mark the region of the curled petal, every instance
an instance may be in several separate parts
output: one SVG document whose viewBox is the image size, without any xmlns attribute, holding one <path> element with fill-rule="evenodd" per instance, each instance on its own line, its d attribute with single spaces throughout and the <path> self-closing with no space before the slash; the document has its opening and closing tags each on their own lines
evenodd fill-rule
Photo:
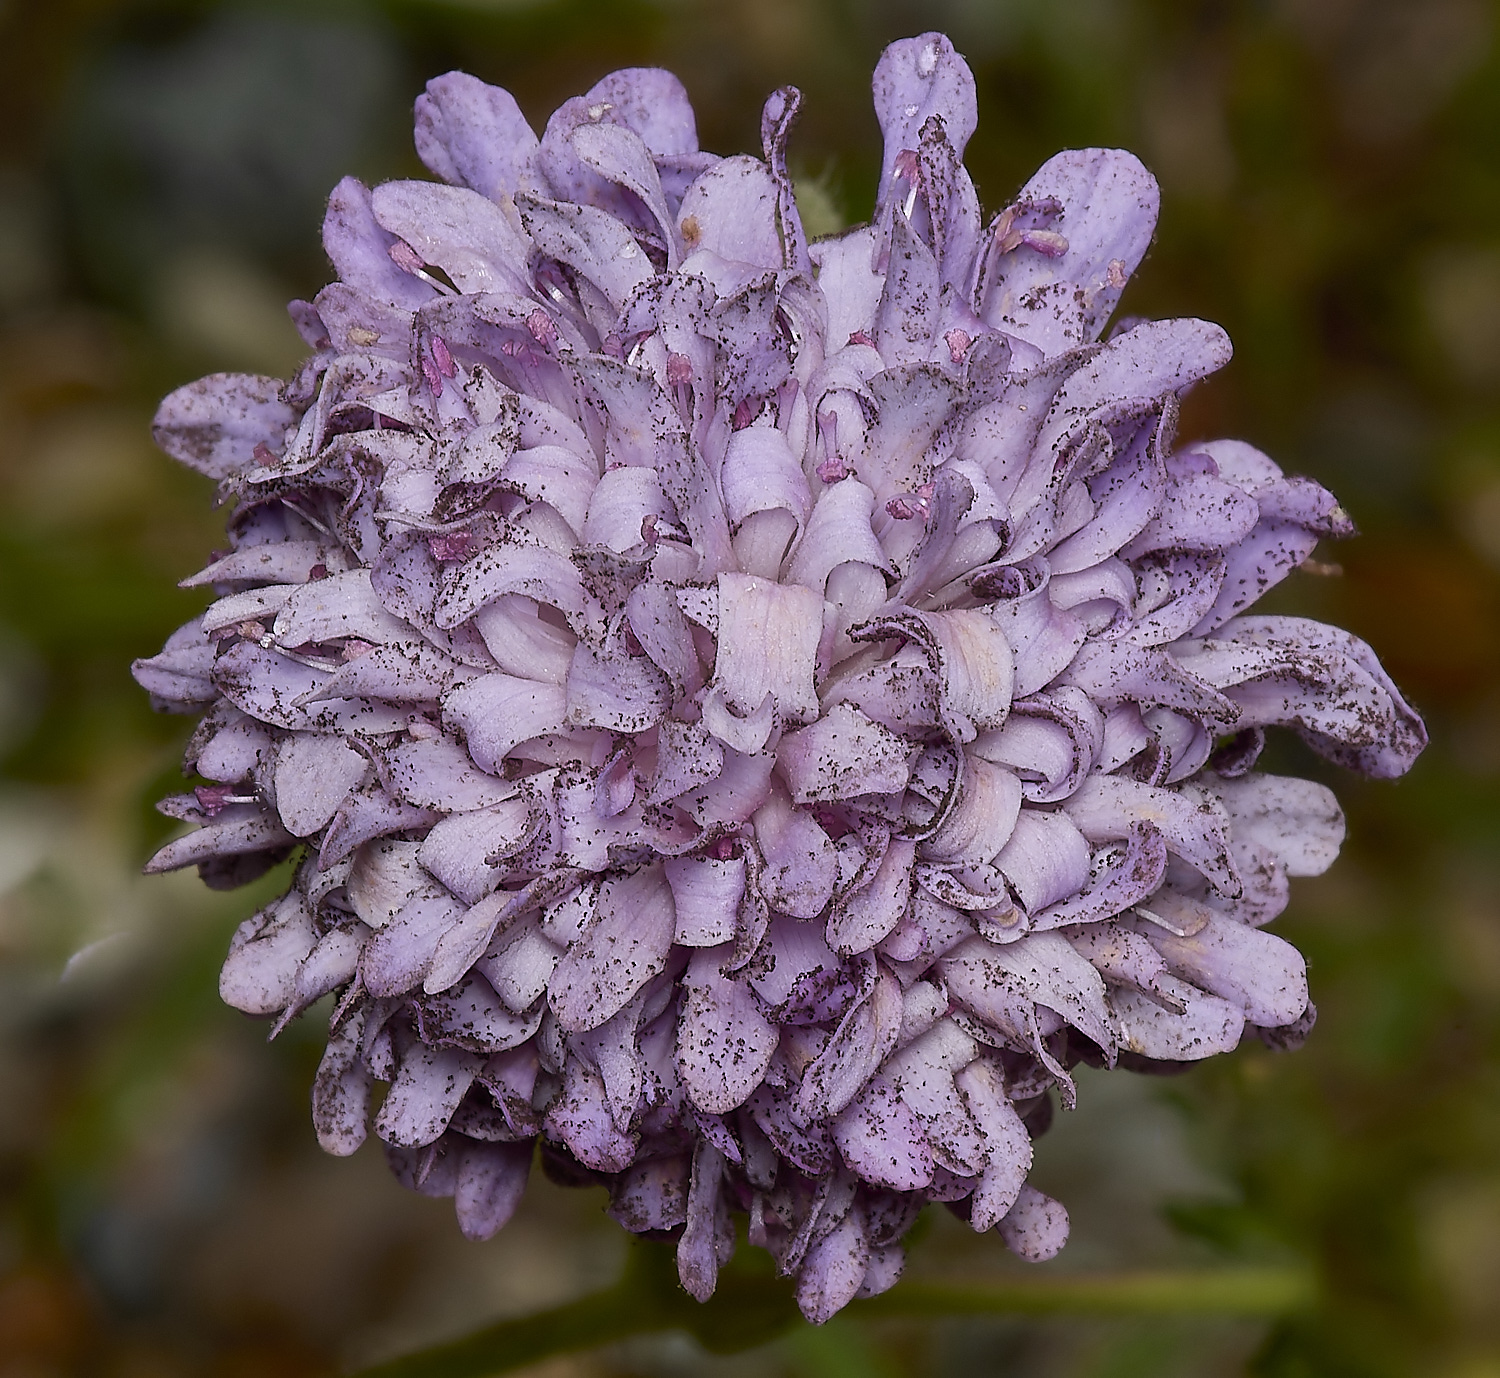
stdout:
<svg viewBox="0 0 1500 1378">
<path fill-rule="evenodd" d="M 907 612 L 878 617 L 851 632 L 851 638 L 861 642 L 902 635 L 922 650 L 939 685 L 939 705 L 945 726 L 961 741 L 972 741 L 978 730 L 1002 725 L 1010 708 L 1014 679 L 1012 649 L 1001 627 L 985 613 L 974 609 L 932 613 Z"/>
<path fill-rule="evenodd" d="M 342 282 L 362 294 L 408 313 L 436 297 L 438 289 L 397 265 L 390 253 L 398 238 L 378 224 L 372 211 L 370 190 L 354 177 L 346 177 L 336 186 L 330 197 L 322 229 L 322 243 Z"/>
<path fill-rule="evenodd" d="M 449 695 L 443 706 L 445 725 L 463 734 L 469 754 L 480 768 L 493 773 L 503 768 L 504 759 L 517 744 L 563 726 L 566 709 L 566 691 L 562 686 L 493 673 L 469 682 Z"/>
<path fill-rule="evenodd" d="M 1033 248 L 1022 235 L 1008 248 L 1011 225 L 1003 212 L 991 229 L 977 306 L 986 321 L 1020 336 L 1051 356 L 1097 339 L 1151 240 L 1160 204 L 1156 180 L 1133 155 L 1122 150 L 1092 149 L 1062 152 L 1046 162 L 1019 193 L 1015 210 L 1055 205 L 1050 232 L 1062 238 Z"/>
<path fill-rule="evenodd" d="M 1131 989 L 1116 987 L 1110 991 L 1110 1006 L 1120 1033 L 1120 1046 L 1124 1050 L 1159 1061 L 1193 1061 L 1233 1050 L 1240 1042 L 1245 1022 L 1244 1014 L 1232 1003 L 1182 983 L 1174 990 L 1182 1007 L 1181 1014 L 1165 1008 L 1157 1000 Z"/>
<path fill-rule="evenodd" d="M 529 247 L 517 229 L 494 202 L 469 189 L 428 183 L 395 181 L 378 186 L 371 195 L 371 208 L 380 227 L 404 241 L 420 261 L 441 267 L 463 292 L 525 291 L 529 285 L 526 275 Z"/>
<path fill-rule="evenodd" d="M 867 884 L 852 891 L 838 900 L 828 924 L 828 942 L 835 950 L 848 954 L 866 951 L 887 937 L 905 915 L 911 900 L 916 844 L 907 839 L 891 838 L 877 869 Z"/>
<path fill-rule="evenodd" d="M 1059 901 L 1080 892 L 1090 877 L 1091 855 L 1087 840 L 1065 813 L 1021 807 L 1009 840 L 993 861 L 1028 912 L 1034 914 Z"/>
<path fill-rule="evenodd" d="M 1063 686 L 1016 702 L 1003 727 L 979 734 L 971 749 L 974 754 L 993 763 L 1008 766 L 1020 777 L 1022 795 L 1027 801 L 1046 805 L 1071 796 L 1097 761 L 1103 745 L 1104 719 L 1099 709 L 1085 692 L 1073 686 Z"/>
<path fill-rule="evenodd" d="M 1210 914 L 1204 927 L 1192 935 L 1179 936 L 1148 923 L 1137 929 L 1157 948 L 1173 971 L 1241 1009 L 1248 1021 L 1269 1028 L 1293 1023 L 1308 1005 L 1306 963 L 1290 944 L 1271 934 Z"/>
<path fill-rule="evenodd" d="M 1227 841 L 1227 817 L 1222 806 L 1210 799 L 1189 800 L 1177 793 L 1115 776 L 1092 776 L 1068 802 L 1064 809 L 1091 842 L 1122 840 L 1130 836 L 1133 825 L 1144 822 L 1160 832 L 1174 853 L 1200 870 L 1223 894 L 1234 895 L 1240 888 Z"/>
<path fill-rule="evenodd" d="M 1285 617 L 1241 617 L 1225 624 L 1214 637 L 1183 643 L 1177 658 L 1196 675 L 1220 687 L 1239 706 L 1242 726 L 1295 725 L 1317 751 L 1335 761 L 1380 779 L 1403 775 L 1427 743 L 1426 729 L 1364 642 L 1345 632 L 1306 619 Z"/>
<path fill-rule="evenodd" d="M 989 862 L 1007 843 L 1015 826 L 1021 806 L 1021 784 L 1012 772 L 975 756 L 965 762 L 957 802 L 934 834 L 921 843 L 924 856 L 937 862 L 970 863 Z"/>
<path fill-rule="evenodd" d="M 900 793 L 910 777 L 911 746 L 905 739 L 884 728 L 848 703 L 837 703 L 813 725 L 784 735 L 777 749 L 778 765 L 796 803 L 803 804 L 818 800 L 835 800 L 862 794 Z"/>
<path fill-rule="evenodd" d="M 1031 1140 L 1012 1102 L 1005 1094 L 1003 1079 L 994 1063 L 987 1059 L 977 1059 L 957 1074 L 955 1081 L 985 1141 L 986 1161 L 971 1201 L 970 1222 L 976 1231 L 983 1232 L 995 1227 L 1015 1205 L 1031 1166 L 1033 1154 Z"/>
</svg>

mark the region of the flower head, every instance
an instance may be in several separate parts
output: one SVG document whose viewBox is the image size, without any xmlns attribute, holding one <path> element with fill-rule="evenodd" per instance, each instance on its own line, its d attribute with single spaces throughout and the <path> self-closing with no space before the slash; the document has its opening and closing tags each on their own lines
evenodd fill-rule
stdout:
<svg viewBox="0 0 1500 1378">
<path fill-rule="evenodd" d="M 810 245 L 801 226 L 784 153 L 799 93 L 776 91 L 763 113 L 763 159 L 701 153 L 683 87 L 662 70 L 619 71 L 556 111 L 538 140 L 508 94 L 457 72 L 433 81 L 416 105 L 416 147 L 441 182 L 340 183 L 323 229 L 338 280 L 292 313 L 314 353 L 292 381 L 218 374 L 170 395 L 156 420 L 163 448 L 224 486 L 232 551 L 186 582 L 220 595 L 135 674 L 165 707 L 204 712 L 186 763 L 205 783 L 163 807 L 199 827 L 161 850 L 151 870 L 198 864 L 210 885 L 236 885 L 301 849 L 292 889 L 237 932 L 220 983 L 231 1005 L 282 1021 L 337 995 L 312 1107 L 322 1146 L 346 1155 L 366 1138 L 373 1082 L 391 1083 L 372 1125 L 403 1182 L 454 1199 L 464 1232 L 487 1237 L 516 1207 L 537 1141 L 552 1170 L 609 1184 L 614 1217 L 634 1232 L 675 1232 L 683 1284 L 707 1298 L 743 1210 L 815 1321 L 899 1276 L 902 1236 L 925 1201 L 941 1200 L 1027 1258 L 1051 1257 L 1067 1238 L 1066 1212 L 1026 1183 L 1036 1113 L 1053 1090 L 1069 1106 L 1076 1062 L 1189 1061 L 1234 1048 L 1249 1027 L 1292 1041 L 1312 1022 L 1303 958 L 1263 927 L 1286 905 L 1288 877 L 1323 871 L 1343 837 L 1340 809 L 1323 786 L 1253 770 L 1267 727 L 1291 727 L 1323 755 L 1375 777 L 1401 774 L 1424 745 L 1424 729 L 1366 645 L 1338 629 L 1247 609 L 1349 519 L 1328 493 L 1239 441 L 1176 444 L 1178 397 L 1230 357 L 1224 331 L 1198 319 L 1137 323 L 1100 338 L 1155 226 L 1156 183 L 1129 153 L 1086 149 L 1053 157 L 986 226 L 961 156 L 977 120 L 973 77 L 946 39 L 932 33 L 888 48 L 873 82 L 886 147 L 873 222 Z"/>
</svg>

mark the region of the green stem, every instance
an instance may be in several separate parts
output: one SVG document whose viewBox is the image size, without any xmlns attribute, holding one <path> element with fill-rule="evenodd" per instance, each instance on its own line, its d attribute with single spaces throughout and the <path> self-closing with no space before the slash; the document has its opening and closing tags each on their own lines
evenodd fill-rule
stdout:
<svg viewBox="0 0 1500 1378">
<path fill-rule="evenodd" d="M 623 1277 L 615 1286 L 546 1311 L 492 1325 L 466 1337 L 362 1370 L 353 1378 L 488 1378 L 555 1355 L 582 1351 L 635 1335 L 675 1329 L 689 1332 L 713 1352 L 732 1352 L 770 1341 L 798 1320 L 789 1284 L 765 1271 L 736 1262 L 721 1275 L 719 1292 L 706 1306 L 694 1302 L 678 1287 L 671 1247 L 638 1242 L 631 1251 Z M 845 1314 L 854 1320 L 965 1315 L 1215 1315 L 1270 1318 L 1310 1305 L 1316 1293 L 1311 1275 L 1295 1268 L 1246 1267 L 1004 1279 L 975 1283 L 912 1280 L 875 1299 L 852 1303 Z"/>
<path fill-rule="evenodd" d="M 976 1314 L 1169 1315 L 1203 1314 L 1270 1317 L 1298 1309 L 1312 1302 L 1315 1290 L 1309 1274 L 1289 1268 L 1242 1267 L 1192 1271 L 1152 1271 L 997 1280 L 976 1284 L 914 1280 L 868 1302 L 855 1304 L 850 1313 L 860 1317 L 970 1315 Z"/>
</svg>

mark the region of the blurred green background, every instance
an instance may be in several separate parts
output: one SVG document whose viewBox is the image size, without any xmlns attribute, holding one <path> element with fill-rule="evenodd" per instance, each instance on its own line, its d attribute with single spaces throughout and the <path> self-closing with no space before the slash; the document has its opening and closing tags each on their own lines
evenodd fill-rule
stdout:
<svg viewBox="0 0 1500 1378">
<path fill-rule="evenodd" d="M 1294 1056 L 1251 1047 L 1173 1080 L 1094 1074 L 1039 1148 L 1038 1183 L 1071 1206 L 1075 1240 L 1048 1271 L 1305 1263 L 1319 1278 L 1318 1307 L 1287 1322 L 1144 1318 L 835 1323 L 723 1360 L 669 1335 L 540 1366 L 548 1378 L 618 1375 L 1287 1375 L 1500 1376 L 1500 82 L 1495 9 L 1479 0 L 403 0 L 267 4 L 124 0 L 0 0 L 0 1377 L 313 1375 L 573 1297 L 610 1281 L 624 1253 L 598 1190 L 569 1193 L 538 1180 L 516 1221 L 490 1245 L 464 1243 L 446 1205 L 399 1189 L 370 1144 L 349 1162 L 323 1158 L 311 1135 L 305 1098 L 321 1042 L 314 1015 L 267 1048 L 262 1026 L 219 1006 L 214 975 L 229 934 L 258 896 L 209 894 L 189 875 L 144 881 L 137 868 L 170 826 L 150 806 L 174 779 L 187 721 L 153 717 L 127 671 L 204 601 L 174 587 L 219 540 L 210 487 L 152 450 L 147 425 L 158 395 L 210 369 L 289 370 L 301 350 L 281 305 L 325 280 L 317 233 L 323 197 L 340 174 L 413 175 L 409 107 L 426 78 L 458 66 L 513 89 L 534 124 L 613 67 L 652 62 L 678 71 L 696 103 L 703 145 L 724 153 L 757 148 L 760 101 L 787 80 L 808 96 L 794 145 L 805 208 L 822 230 L 864 218 L 878 167 L 868 74 L 886 41 L 942 26 L 976 69 L 982 126 L 967 159 L 991 211 L 1058 147 L 1111 143 L 1138 151 L 1163 183 L 1162 226 L 1123 310 L 1217 319 L 1235 338 L 1236 360 L 1189 401 L 1185 434 L 1242 436 L 1337 490 L 1363 532 L 1277 591 L 1273 607 L 1337 620 L 1371 641 L 1431 724 L 1434 745 L 1407 781 L 1366 786 L 1282 744 L 1273 765 L 1333 782 L 1351 816 L 1346 856 L 1328 877 L 1302 884 L 1280 929 L 1309 955 L 1320 1025 Z M 1021 1266 L 938 1210 L 912 1252 L 913 1275 L 980 1277 Z"/>
</svg>

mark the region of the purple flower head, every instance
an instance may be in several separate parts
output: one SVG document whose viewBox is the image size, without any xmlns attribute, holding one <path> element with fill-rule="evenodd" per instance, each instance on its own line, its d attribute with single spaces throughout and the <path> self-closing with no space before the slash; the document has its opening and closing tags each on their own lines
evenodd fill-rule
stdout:
<svg viewBox="0 0 1500 1378">
<path fill-rule="evenodd" d="M 457 72 L 433 81 L 416 105 L 417 149 L 440 181 L 337 186 L 323 231 L 339 279 L 292 312 L 313 353 L 293 380 L 216 374 L 167 398 L 155 431 L 166 452 L 219 481 L 232 504 L 229 553 L 186 582 L 219 596 L 135 674 L 165 708 L 204 712 L 186 761 L 203 783 L 163 807 L 197 826 L 152 859 L 156 872 L 196 863 L 212 886 L 238 885 L 297 851 L 292 889 L 238 930 L 220 980 L 229 1004 L 285 1022 L 327 994 L 337 997 L 312 1108 L 322 1146 L 347 1155 L 366 1138 L 373 1081 L 391 1083 L 372 1125 L 408 1186 L 453 1198 L 465 1234 L 488 1237 L 516 1208 L 535 1148 L 556 1174 L 607 1183 L 621 1225 L 676 1235 L 683 1285 L 706 1299 L 743 1211 L 816 1322 L 899 1277 L 902 1236 L 926 1201 L 943 1201 L 1026 1259 L 1050 1258 L 1068 1235 L 1065 1210 L 1028 1185 L 1032 1124 L 1051 1091 L 1071 1106 L 1076 1062 L 1190 1061 L 1234 1048 L 1249 1028 L 1288 1043 L 1312 1024 L 1303 958 L 1264 927 L 1286 906 L 1288 881 L 1332 863 L 1344 821 L 1325 787 L 1253 770 L 1267 727 L 1290 727 L 1331 760 L 1381 778 L 1407 770 L 1426 734 L 1367 646 L 1337 628 L 1248 609 L 1349 519 L 1328 493 L 1239 441 L 1176 444 L 1178 397 L 1229 359 L 1224 331 L 1198 319 L 1137 323 L 1100 338 L 1155 226 L 1156 182 L 1127 152 L 1061 152 L 985 224 L 961 154 L 977 123 L 973 77 L 943 36 L 894 43 L 874 73 L 886 154 L 871 224 L 809 244 L 784 156 L 799 93 L 778 90 L 765 105 L 762 158 L 702 154 L 683 87 L 661 70 L 619 71 L 556 111 L 538 140 L 508 94 Z"/>
</svg>

